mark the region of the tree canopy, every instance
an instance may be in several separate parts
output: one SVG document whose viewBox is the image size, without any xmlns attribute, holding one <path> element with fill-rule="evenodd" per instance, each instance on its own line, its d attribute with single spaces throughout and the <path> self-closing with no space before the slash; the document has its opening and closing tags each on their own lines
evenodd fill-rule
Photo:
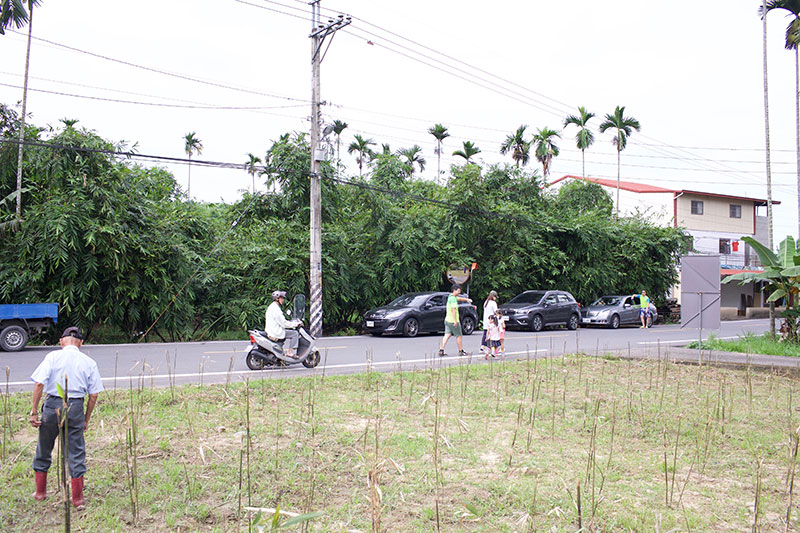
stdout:
<svg viewBox="0 0 800 533">
<path fill-rule="evenodd" d="M 63 323 L 81 325 L 91 335 L 101 325 L 135 341 L 161 315 L 147 340 L 203 339 L 223 330 L 241 331 L 261 324 L 271 291 L 308 292 L 308 195 L 309 147 L 306 133 L 287 133 L 265 149 L 263 178 L 270 186 L 268 193 L 247 193 L 233 205 L 185 201 L 173 175 L 160 167 L 147 168 L 110 153 L 119 147 L 74 124 L 55 131 L 28 126 L 26 136 L 40 144 L 25 152 L 27 213 L 18 231 L 5 233 L 0 260 L 0 303 L 59 302 Z M 469 162 L 451 166 L 446 186 L 414 177 L 405 161 L 392 152 L 376 155 L 369 175 L 342 178 L 328 161 L 322 164 L 322 241 L 324 326 L 329 331 L 358 325 L 364 312 L 405 292 L 446 288 L 444 272 L 449 263 L 481 265 L 470 288 L 474 298 L 482 298 L 490 290 L 497 290 L 502 301 L 530 288 L 557 288 L 569 291 L 586 303 L 605 293 L 633 292 L 643 285 L 663 296 L 676 279 L 675 263 L 684 243 L 680 229 L 657 227 L 642 219 L 609 217 L 608 197 L 600 197 L 591 185 L 577 184 L 556 195 L 543 191 L 540 173 L 509 164 L 485 166 Z M 13 216 L 13 209 L 2 200 L 15 190 L 16 145 L 0 144 L 0 222 Z M 19 126 L 18 117 L 6 107 L 0 107 L 0 137 L 10 138 Z M 366 159 L 369 147 L 366 141 L 356 151 Z M 463 154 L 472 157 L 476 148 L 470 143 Z"/>
</svg>

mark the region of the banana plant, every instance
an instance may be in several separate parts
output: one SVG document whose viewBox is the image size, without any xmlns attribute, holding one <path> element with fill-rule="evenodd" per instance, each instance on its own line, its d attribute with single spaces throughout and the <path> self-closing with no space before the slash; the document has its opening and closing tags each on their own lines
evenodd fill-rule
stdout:
<svg viewBox="0 0 800 533">
<path fill-rule="evenodd" d="M 739 281 L 741 285 L 757 281 L 762 281 L 766 283 L 766 291 L 770 292 L 767 302 L 775 302 L 783 298 L 787 298 L 788 306 L 782 314 L 785 320 L 781 330 L 782 337 L 793 342 L 800 342 L 798 334 L 798 318 L 800 318 L 800 304 L 798 296 L 800 292 L 800 249 L 792 236 L 787 236 L 781 243 L 777 254 L 750 236 L 746 236 L 741 239 L 751 246 L 757 253 L 765 270 L 760 272 L 745 272 L 725 277 L 721 283 L 729 283 L 735 281 Z"/>
</svg>

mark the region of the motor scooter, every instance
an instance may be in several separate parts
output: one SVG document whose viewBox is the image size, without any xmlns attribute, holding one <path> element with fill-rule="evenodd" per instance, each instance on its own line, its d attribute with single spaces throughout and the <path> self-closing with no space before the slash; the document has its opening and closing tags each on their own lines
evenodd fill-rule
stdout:
<svg viewBox="0 0 800 533">
<path fill-rule="evenodd" d="M 263 330 L 248 330 L 251 343 L 246 352 L 246 365 L 252 370 L 261 370 L 266 367 L 277 366 L 286 366 L 300 363 L 307 368 L 314 368 L 320 363 L 320 354 L 316 346 L 316 339 L 307 331 L 302 322 L 305 314 L 305 295 L 297 294 L 293 301 L 293 310 L 289 313 L 300 322 L 297 328 L 299 334 L 298 345 L 296 351 L 296 357 L 291 357 L 284 355 L 282 341 L 278 342 L 271 340 Z"/>
</svg>

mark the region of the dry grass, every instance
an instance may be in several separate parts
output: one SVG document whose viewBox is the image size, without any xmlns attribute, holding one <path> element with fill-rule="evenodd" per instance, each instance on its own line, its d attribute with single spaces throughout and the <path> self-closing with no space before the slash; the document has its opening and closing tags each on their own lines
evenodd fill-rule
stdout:
<svg viewBox="0 0 800 533">
<path fill-rule="evenodd" d="M 773 374 L 649 362 L 573 356 L 564 358 L 460 366 L 399 374 L 377 374 L 260 381 L 254 372 L 249 385 L 251 446 L 247 487 L 247 404 L 244 384 L 151 390 L 142 379 L 132 390 L 102 397 L 88 437 L 87 511 L 71 516 L 76 531 L 245 531 L 255 514 L 238 505 L 251 500 L 253 507 L 301 513 L 321 511 L 324 515 L 295 528 L 313 531 L 503 531 L 578 530 L 578 522 L 587 531 L 750 530 L 756 523 L 760 531 L 785 531 L 796 457 L 798 380 Z M 41 504 L 34 503 L 31 465 L 36 435 L 21 415 L 10 417 L 8 456 L 0 468 L 1 531 L 63 530 L 54 472 L 49 485 L 50 498 Z M 132 411 L 137 413 L 136 484 L 127 479 L 126 443 Z M 8 401 L 13 413 L 26 413 L 29 395 L 12 395 Z M 789 530 L 797 527 L 797 510 L 791 508 Z M 130 502 L 138 502 L 136 519 Z"/>
</svg>

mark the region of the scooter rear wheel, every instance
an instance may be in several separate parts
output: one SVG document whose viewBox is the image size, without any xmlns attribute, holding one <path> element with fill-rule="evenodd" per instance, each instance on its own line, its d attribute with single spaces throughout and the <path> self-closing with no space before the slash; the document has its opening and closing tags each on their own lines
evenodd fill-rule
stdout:
<svg viewBox="0 0 800 533">
<path fill-rule="evenodd" d="M 251 352 L 247 353 L 246 360 L 246 364 L 249 369 L 254 370 L 263 370 L 265 363 L 264 359 L 256 356 Z"/>
<path fill-rule="evenodd" d="M 302 361 L 303 366 L 307 368 L 314 368 L 319 364 L 320 360 L 320 355 L 319 351 L 314 350 L 311 354 L 309 354 L 307 358 Z"/>
</svg>

